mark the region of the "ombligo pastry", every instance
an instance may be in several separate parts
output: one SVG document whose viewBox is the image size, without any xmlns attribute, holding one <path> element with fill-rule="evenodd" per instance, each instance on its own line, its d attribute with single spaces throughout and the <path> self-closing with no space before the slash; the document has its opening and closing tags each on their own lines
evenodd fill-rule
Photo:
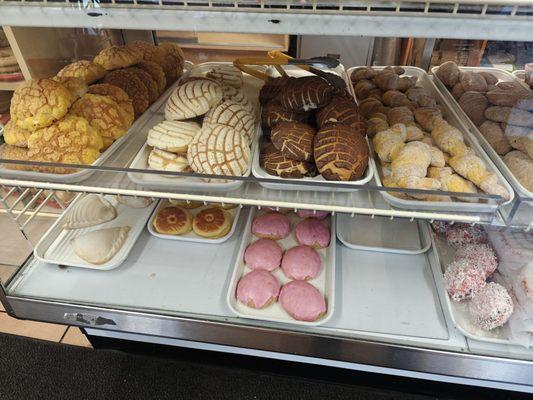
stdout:
<svg viewBox="0 0 533 400">
<path fill-rule="evenodd" d="M 258 309 L 266 307 L 277 300 L 281 286 L 278 280 L 270 273 L 264 270 L 259 269 L 250 272 L 240 279 L 237 285 L 236 296 L 240 302 L 250 307 Z"/>
<path fill-rule="evenodd" d="M 205 209 L 196 214 L 193 220 L 193 229 L 196 234 L 203 237 L 214 239 L 223 237 L 228 234 L 231 229 L 232 223 L 232 218 L 229 213 L 217 207 L 213 207 L 211 208 Z"/>
<path fill-rule="evenodd" d="M 102 196 L 95 194 L 88 194 L 75 204 L 75 205 L 65 217 L 62 227 L 64 229 L 76 229 L 88 227 L 101 224 L 112 220 L 117 217 L 117 212 L 111 203 Z"/>
<path fill-rule="evenodd" d="M 88 262 L 92 264 L 102 264 L 110 260 L 116 255 L 123 245 L 126 240 L 130 226 L 110 228 L 92 231 L 78 236 L 74 238 L 70 242 L 76 255 Z"/>
<path fill-rule="evenodd" d="M 292 317 L 297 320 L 310 322 L 314 322 L 323 316 L 327 311 L 325 299 L 318 289 L 307 282 L 295 280 L 288 283 L 282 287 L 279 297 L 279 301 L 284 310 Z"/>
<path fill-rule="evenodd" d="M 187 210 L 174 206 L 168 206 L 159 210 L 153 222 L 153 226 L 158 233 L 174 235 L 181 235 L 190 231 L 192 227 L 191 218 Z"/>
</svg>

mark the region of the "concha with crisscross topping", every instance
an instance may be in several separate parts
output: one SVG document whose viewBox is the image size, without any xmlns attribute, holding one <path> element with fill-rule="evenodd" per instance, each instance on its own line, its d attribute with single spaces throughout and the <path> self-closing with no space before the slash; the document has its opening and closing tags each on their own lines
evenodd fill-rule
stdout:
<svg viewBox="0 0 533 400">
<path fill-rule="evenodd" d="M 209 111 L 209 109 L 221 101 L 223 94 L 221 86 L 217 83 L 211 80 L 205 79 L 197 79 L 187 82 L 177 88 L 172 94 L 168 100 L 165 109 L 165 118 L 168 120 L 183 120 L 192 118 L 203 115 Z"/>
</svg>

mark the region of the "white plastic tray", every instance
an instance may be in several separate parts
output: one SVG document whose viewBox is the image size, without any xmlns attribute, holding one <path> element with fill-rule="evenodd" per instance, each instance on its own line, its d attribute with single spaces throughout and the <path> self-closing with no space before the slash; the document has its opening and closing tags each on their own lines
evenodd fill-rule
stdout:
<svg viewBox="0 0 533 400">
<path fill-rule="evenodd" d="M 156 231 L 153 226 L 153 222 L 156 217 L 159 210 L 163 207 L 172 205 L 165 200 L 160 200 L 156 209 L 148 221 L 147 228 L 151 235 L 163 239 L 179 241 L 183 241 L 196 242 L 210 244 L 219 244 L 228 240 L 234 234 L 242 208 L 239 206 L 225 211 L 231 214 L 233 219 L 232 226 L 229 232 L 224 236 L 219 238 L 213 239 L 206 238 L 199 236 L 192 231 L 182 235 L 178 235 L 162 234 Z M 187 210 L 192 218 L 202 210 L 212 207 L 216 205 L 207 205 Z"/>
<path fill-rule="evenodd" d="M 404 254 L 420 254 L 425 252 L 431 247 L 431 241 L 429 235 L 427 222 L 423 221 L 411 221 L 407 219 L 397 218 L 393 220 L 386 217 L 375 217 L 359 215 L 353 218 L 348 214 L 337 214 L 337 227 L 336 225 L 337 236 L 344 245 L 352 249 L 359 250 Z"/>
<path fill-rule="evenodd" d="M 432 233 L 430 238 L 435 249 L 436 262 L 432 264 L 433 273 L 443 305 L 448 309 L 453 323 L 459 331 L 467 337 L 475 340 L 492 343 L 503 344 L 512 344 L 509 339 L 509 329 L 508 324 L 490 331 L 485 331 L 477 327 L 470 321 L 468 309 L 468 301 L 455 302 L 451 300 L 446 290 L 443 276 L 446 266 L 453 261 L 455 250 L 449 246 L 443 236 Z"/>
<path fill-rule="evenodd" d="M 205 179 L 192 177 L 185 177 L 157 174 L 152 173 L 128 172 L 128 176 L 131 181 L 145 188 L 154 189 L 169 189 L 195 191 L 210 191 L 215 192 L 235 190 L 241 186 L 244 182 L 243 180 L 232 180 L 212 179 L 212 182 L 207 182 Z M 262 84 L 260 80 L 244 73 L 244 80 L 243 91 L 252 103 L 258 108 L 258 96 L 260 88 Z M 148 158 L 151 148 L 146 143 L 136 155 L 129 168 L 150 170 L 148 163 Z M 172 92 L 168 92 L 166 96 L 159 106 L 150 120 L 145 126 L 144 135 L 147 136 L 150 129 L 157 124 L 164 121 L 164 110 L 166 101 Z M 195 72 L 207 71 L 214 66 L 219 65 L 232 65 L 232 63 L 226 62 L 209 62 L 195 66 Z M 255 147 L 261 134 L 260 122 L 258 121 L 252 144 L 251 153 L 252 159 L 255 154 Z M 253 162 L 251 159 L 249 167 L 243 176 L 246 177 L 250 176 Z"/>
<path fill-rule="evenodd" d="M 66 217 L 81 199 L 85 195 L 79 195 L 56 222 L 48 230 L 36 246 L 34 250 L 35 257 L 41 261 L 48 263 L 62 265 L 98 270 L 110 270 L 120 266 L 127 257 L 142 231 L 145 225 L 147 220 L 156 206 L 156 201 L 144 208 L 133 208 L 118 202 L 115 196 L 111 195 L 104 196 L 115 208 L 117 212 L 117 216 L 114 220 L 94 226 L 78 229 L 65 230 L 61 227 Z M 70 245 L 70 241 L 74 238 L 80 235 L 91 231 L 122 226 L 129 226 L 131 227 L 126 240 L 121 248 L 113 258 L 104 264 L 97 265 L 89 263 L 77 256 Z"/>
<path fill-rule="evenodd" d="M 432 71 L 436 85 L 445 94 L 447 101 L 451 104 L 455 111 L 465 123 L 467 127 L 477 139 L 486 152 L 515 190 L 523 197 L 533 199 L 533 192 L 525 188 L 514 175 L 504 162 L 502 157 L 495 151 L 486 139 L 481 133 L 476 125 L 472 122 L 446 87 L 439 79 L 436 74 L 438 67 L 433 67 Z M 488 72 L 494 75 L 499 81 L 510 82 L 517 82 L 526 87 L 525 83 L 506 71 L 495 68 L 485 67 L 459 67 L 461 70 L 475 72 Z"/>
<path fill-rule="evenodd" d="M 68 183 L 77 183 L 89 178 L 94 173 L 98 171 L 95 169 L 82 169 L 77 172 L 69 174 L 61 174 L 47 173 L 35 171 L 23 171 L 7 169 L 0 161 L 0 176 L 7 178 L 26 179 L 24 180 L 33 179 L 45 180 L 49 182 Z M 169 88 L 134 122 L 125 135 L 118 139 L 108 148 L 102 152 L 100 156 L 91 166 L 101 166 L 131 135 L 135 134 L 144 127 L 145 123 L 151 119 L 153 115 L 161 106 L 165 104 L 173 89 L 175 85 Z M 2 148 L 5 144 L 0 145 L 0 154 Z M 190 66 L 190 62 L 186 65 Z"/>
<path fill-rule="evenodd" d="M 238 301 L 235 294 L 237 285 L 240 278 L 251 270 L 244 264 L 244 253 L 248 245 L 258 239 L 251 232 L 251 227 L 254 217 L 263 213 L 253 208 L 250 212 L 242 237 L 242 239 L 227 294 L 227 303 L 230 309 L 240 317 L 254 319 L 302 325 L 314 326 L 323 324 L 329 320 L 333 314 L 335 303 L 335 253 L 336 247 L 335 224 L 335 216 L 330 216 L 321 221 L 330 224 L 331 239 L 329 247 L 318 250 L 323 263 L 322 271 L 318 277 L 308 282 L 314 286 L 325 296 L 327 311 L 325 315 L 317 321 L 311 322 L 299 321 L 294 319 L 286 313 L 278 302 L 259 310 L 247 306 Z M 292 232 L 287 238 L 277 241 L 284 250 L 291 248 L 298 244 L 294 235 L 294 228 L 301 219 L 293 213 L 287 214 L 290 219 Z M 281 267 L 272 272 L 282 285 L 291 281 L 282 272 Z"/>
<path fill-rule="evenodd" d="M 273 182 L 259 182 L 260 185 L 268 189 L 281 190 L 319 191 L 346 192 L 357 190 L 357 186 L 363 185 L 369 182 L 374 175 L 374 164 L 372 161 L 373 155 L 369 153 L 369 162 L 364 174 L 359 180 L 349 181 L 329 181 L 325 179 L 320 175 L 313 177 L 305 177 L 300 179 L 282 178 L 268 173 L 261 167 L 259 159 L 262 142 L 256 148 L 252 169 L 252 174 L 258 178 L 264 178 L 279 181 L 279 183 Z M 349 80 L 343 65 L 342 64 L 334 69 L 326 69 L 325 71 L 341 76 L 346 83 L 348 92 L 352 93 L 350 80 Z M 289 66 L 284 68 L 288 75 L 297 77 L 308 76 L 312 76 L 313 74 L 297 67 Z M 353 188 L 339 187 L 338 188 L 328 185 L 321 185 L 325 183 L 340 183 L 353 186 Z M 301 181 L 317 183 L 315 185 L 297 185 Z M 295 182 L 293 183 L 283 183 L 285 182 Z"/>
<path fill-rule="evenodd" d="M 514 191 L 495 166 L 479 144 L 466 127 L 464 122 L 455 112 L 453 108 L 439 90 L 426 72 L 420 68 L 414 67 L 404 66 L 406 76 L 416 76 L 418 80 L 417 84 L 425 88 L 435 99 L 437 103 L 443 107 L 443 115 L 450 124 L 456 127 L 463 133 L 465 141 L 485 163 L 489 171 L 495 173 L 498 177 L 499 183 L 506 189 L 510 196 L 509 200 L 504 201 L 500 205 L 506 205 L 513 201 L 514 195 Z M 482 198 L 480 202 L 473 203 L 459 201 L 445 202 L 401 199 L 396 197 L 386 191 L 381 191 L 382 195 L 389 204 L 398 208 L 412 210 L 441 211 L 468 212 L 485 212 L 494 213 L 500 206 L 493 201 L 488 201 Z M 377 185 L 383 187 L 381 179 L 383 174 L 383 169 L 379 162 L 376 162 L 376 171 L 375 176 Z M 351 67 L 347 72 L 349 77 L 353 70 L 361 67 Z M 371 67 L 377 70 L 380 70 L 386 67 Z M 371 145 L 371 153 L 373 149 Z"/>
</svg>

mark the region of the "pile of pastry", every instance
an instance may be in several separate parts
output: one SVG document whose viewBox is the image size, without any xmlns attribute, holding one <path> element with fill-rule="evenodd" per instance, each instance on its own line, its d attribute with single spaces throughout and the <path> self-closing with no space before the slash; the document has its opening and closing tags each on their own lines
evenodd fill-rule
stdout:
<svg viewBox="0 0 533 400">
<path fill-rule="evenodd" d="M 320 175 L 326 180 L 345 181 L 357 180 L 363 176 L 368 165 L 369 151 L 365 138 L 365 123 L 352 96 L 344 89 L 338 89 L 321 77 L 313 75 L 298 78 L 285 76 L 269 79 L 261 89 L 259 100 L 262 106 L 261 121 L 266 142 L 261 151 L 260 165 L 267 173 L 284 178 L 291 178 L 295 179 Z"/>
<path fill-rule="evenodd" d="M 464 224 L 452 224 L 438 221 L 432 224 L 433 229 L 436 233 L 444 235 L 449 246 L 455 250 L 454 261 L 445 266 L 444 281 L 448 294 L 452 301 L 468 304 L 468 316 L 475 326 L 485 331 L 489 331 L 504 325 L 510 318 L 514 310 L 513 300 L 505 287 L 495 282 L 493 275 L 498 268 L 499 261 L 495 251 L 491 245 L 487 233 L 483 227 Z"/>
<path fill-rule="evenodd" d="M 106 263 L 115 256 L 125 243 L 131 228 L 130 226 L 121 226 L 92 230 L 76 235 L 70 240 L 69 244 L 76 255 L 88 263 L 98 265 Z M 68 230 L 76 230 L 100 225 L 114 220 L 118 215 L 117 210 L 107 198 L 96 194 L 89 194 L 77 202 L 65 217 L 61 228 Z M 143 208 L 148 206 L 153 201 L 143 198 L 136 198 L 121 196 L 116 197 L 119 204 L 135 208 Z"/>
<path fill-rule="evenodd" d="M 148 133 L 147 144 L 152 147 L 148 160 L 148 167 L 159 170 L 177 172 L 194 172 L 200 174 L 235 176 L 241 176 L 245 174 L 251 162 L 251 147 L 256 126 L 255 108 L 243 91 L 243 73 L 233 65 L 217 65 L 206 70 L 200 69 L 192 70 L 190 76 L 182 80 L 170 96 L 165 106 L 165 120 L 152 128 Z"/>
<path fill-rule="evenodd" d="M 323 260 L 320 252 L 329 246 L 331 238 L 329 228 L 324 220 L 330 213 L 301 211 L 298 216 L 302 218 L 293 229 L 298 245 L 284 249 L 279 241 L 288 237 L 291 233 L 291 226 L 289 217 L 285 214 L 280 212 L 269 212 L 256 216 L 252 223 L 251 231 L 258 239 L 249 244 L 244 253 L 244 264 L 249 271 L 238 282 L 236 292 L 237 300 L 249 307 L 257 309 L 264 309 L 277 302 L 295 320 L 311 322 L 316 321 L 324 316 L 328 312 L 325 297 L 312 283 L 323 271 Z M 280 282 L 273 273 L 279 268 L 289 281 L 282 286 Z"/>
<path fill-rule="evenodd" d="M 451 61 L 442 64 L 437 70 L 436 75 L 448 88 L 463 110 L 498 154 L 503 157 L 505 163 L 517 178 L 528 190 L 533 191 L 533 91 L 514 81 L 501 81 L 489 72 L 479 72 L 461 71 L 455 62 Z"/>
<path fill-rule="evenodd" d="M 153 227 L 159 234 L 180 236 L 187 234 L 192 231 L 201 238 L 216 239 L 221 238 L 227 235 L 230 231 L 233 224 L 233 216 L 227 210 L 237 207 L 237 205 L 215 206 L 203 206 L 203 203 L 188 201 L 176 201 L 170 200 L 168 204 L 159 208 L 153 222 Z"/>
<path fill-rule="evenodd" d="M 53 78 L 31 80 L 20 86 L 13 95 L 10 109 L 11 119 L 4 129 L 4 138 L 7 145 L 3 149 L 1 158 L 19 160 L 68 164 L 91 164 L 116 140 L 126 134 L 134 119 L 144 112 L 151 103 L 157 99 L 167 86 L 181 76 L 183 68 L 183 56 L 178 46 L 171 43 L 164 43 L 158 46 L 143 42 L 136 42 L 126 46 L 114 46 L 103 50 L 91 61 L 83 60 L 67 65 Z M 6 168 L 56 173 L 72 173 L 74 169 L 66 167 L 41 167 L 12 164 L 6 164 Z"/>
<path fill-rule="evenodd" d="M 361 113 L 367 120 L 367 130 L 384 171 L 383 182 L 384 186 L 422 190 L 440 190 L 452 192 L 477 193 L 478 189 L 484 192 L 508 198 L 509 194 L 505 188 L 501 186 L 496 175 L 488 171 L 485 164 L 466 143 L 460 130 L 448 123 L 435 99 L 425 88 L 417 85 L 417 77 L 404 76 L 405 70 L 400 67 L 386 67 L 382 71 L 367 67 L 355 69 L 351 76 Z M 414 199 L 430 201 L 452 201 L 449 196 L 425 194 L 421 191 L 417 193 L 391 192 L 389 194 L 405 199 Z M 460 201 L 479 201 L 476 197 L 459 197 Z"/>
</svg>

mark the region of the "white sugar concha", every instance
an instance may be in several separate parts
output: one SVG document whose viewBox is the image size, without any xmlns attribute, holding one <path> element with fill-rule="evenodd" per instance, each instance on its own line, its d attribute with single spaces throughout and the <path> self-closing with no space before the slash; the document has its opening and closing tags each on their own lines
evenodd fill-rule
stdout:
<svg viewBox="0 0 533 400">
<path fill-rule="evenodd" d="M 240 88 L 243 84 L 243 75 L 241 71 L 236 67 L 232 65 L 220 65 L 212 68 L 206 73 L 206 77 L 214 80 L 224 85 Z"/>
<path fill-rule="evenodd" d="M 237 88 L 230 86 L 225 85 L 222 87 L 223 93 L 223 100 L 229 100 L 240 104 L 248 111 L 253 114 L 255 114 L 255 108 L 253 104 L 250 100 L 244 93 L 241 88 Z"/>
<path fill-rule="evenodd" d="M 209 109 L 221 101 L 223 95 L 221 85 L 214 81 L 209 79 L 196 79 L 187 82 L 179 86 L 171 95 L 166 103 L 165 112 L 165 119 L 170 120 L 184 120 L 203 115 L 209 111 Z"/>
<path fill-rule="evenodd" d="M 102 196 L 95 194 L 88 194 L 75 204 L 75 205 L 66 216 L 62 228 L 65 229 L 78 229 L 98 225 L 113 220 L 117 215 L 116 211 L 112 204 Z"/>
<path fill-rule="evenodd" d="M 251 145 L 255 128 L 255 119 L 253 115 L 240 104 L 232 101 L 222 101 L 208 112 L 205 116 L 204 120 L 204 124 L 219 124 L 228 126 L 233 128 L 241 134 L 243 135 L 249 145 Z"/>
<path fill-rule="evenodd" d="M 189 146 L 187 157 L 189 163 L 193 171 L 204 174 L 242 176 L 250 165 L 251 155 L 247 140 L 238 132 L 234 129 L 226 125 L 204 124 L 201 131 L 193 140 Z"/>
<path fill-rule="evenodd" d="M 123 227 L 119 227 L 96 230 L 85 233 L 75 237 L 70 242 L 76 255 L 86 261 L 92 264 L 102 264 L 112 259 L 122 247 L 126 240 L 128 234 L 131 228 L 128 225 Z"/>
<path fill-rule="evenodd" d="M 198 123 L 189 121 L 164 121 L 151 128 L 148 134 L 147 141 L 148 145 L 170 152 L 177 153 L 186 153 L 188 145 L 197 133 L 200 131 L 201 127 Z"/>
<path fill-rule="evenodd" d="M 148 164 L 150 168 L 157 170 L 173 172 L 187 172 L 189 169 L 189 164 L 187 158 L 186 153 L 178 154 L 169 152 L 155 148 L 153 148 L 148 157 Z"/>
</svg>

